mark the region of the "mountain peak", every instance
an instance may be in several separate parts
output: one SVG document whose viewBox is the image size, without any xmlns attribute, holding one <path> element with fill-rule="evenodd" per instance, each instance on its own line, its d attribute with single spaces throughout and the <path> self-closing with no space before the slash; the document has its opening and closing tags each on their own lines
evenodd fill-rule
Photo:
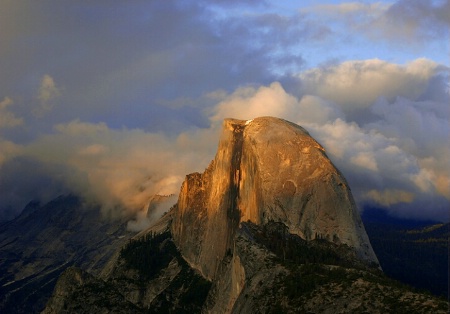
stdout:
<svg viewBox="0 0 450 314">
<path fill-rule="evenodd" d="M 196 173 L 188 175 L 182 186 L 172 225 L 173 236 L 184 257 L 207 278 L 214 278 L 221 260 L 228 250 L 232 250 L 235 233 L 239 228 L 240 223 L 248 221 L 258 225 L 274 222 L 283 223 L 291 234 L 295 234 L 306 240 L 323 239 L 339 244 L 345 244 L 353 248 L 358 256 L 364 261 L 378 263 L 364 228 L 346 180 L 327 157 L 324 148 L 302 127 L 282 119 L 271 117 L 262 117 L 251 120 L 224 119 L 217 155 L 203 174 Z"/>
</svg>

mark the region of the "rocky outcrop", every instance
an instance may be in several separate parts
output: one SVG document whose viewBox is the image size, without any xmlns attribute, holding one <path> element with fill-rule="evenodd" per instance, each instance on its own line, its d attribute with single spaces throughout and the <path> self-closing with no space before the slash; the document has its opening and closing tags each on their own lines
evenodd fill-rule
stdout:
<svg viewBox="0 0 450 314">
<path fill-rule="evenodd" d="M 74 267 L 70 267 L 59 277 L 52 296 L 42 314 L 80 313 L 141 313 L 140 309 L 132 303 L 128 301 L 119 293 L 115 289 L 111 289 L 109 285 L 101 280 L 82 270 Z"/>
<path fill-rule="evenodd" d="M 175 242 L 188 262 L 210 280 L 215 278 L 222 260 L 228 251 L 233 249 L 234 236 L 241 222 L 249 221 L 259 225 L 272 221 L 281 222 L 287 226 L 290 233 L 295 234 L 306 240 L 320 238 L 339 244 L 345 244 L 353 248 L 360 258 L 370 262 L 379 263 L 372 249 L 346 180 L 327 157 L 323 147 L 311 137 L 307 131 L 299 126 L 281 119 L 270 117 L 263 117 L 247 121 L 226 119 L 223 124 L 223 129 L 216 156 L 203 174 L 197 173 L 188 175 L 182 186 L 171 229 Z"/>
</svg>

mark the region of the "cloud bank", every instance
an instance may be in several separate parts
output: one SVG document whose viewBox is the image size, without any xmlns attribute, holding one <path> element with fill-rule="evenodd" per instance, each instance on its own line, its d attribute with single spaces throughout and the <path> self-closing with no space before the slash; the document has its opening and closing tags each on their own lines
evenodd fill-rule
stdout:
<svg viewBox="0 0 450 314">
<path fill-rule="evenodd" d="M 449 204 L 449 76 L 448 49 L 449 1 L 409 1 L 345 2 L 339 4 L 279 2 L 183 0 L 120 2 L 100 1 L 96 3 L 24 0 L 0 2 L 0 155 L 0 220 L 14 218 L 32 198 L 47 200 L 61 193 L 76 193 L 103 204 L 105 215 L 115 215 L 124 210 L 141 215 L 149 199 L 156 193 L 177 193 L 185 174 L 204 170 L 215 153 L 222 119 L 228 117 L 248 119 L 264 115 L 273 115 L 301 124 L 325 147 L 329 156 L 347 178 L 361 209 L 367 206 L 389 207 L 394 214 L 423 218 L 447 219 Z"/>
<path fill-rule="evenodd" d="M 55 193 L 61 193 L 55 186 L 59 185 L 99 202 L 107 209 L 119 206 L 133 212 L 141 211 L 154 194 L 177 194 L 185 174 L 204 169 L 212 158 L 217 144 L 221 121 L 227 117 L 246 119 L 268 115 L 280 117 L 304 126 L 325 148 L 328 155 L 347 178 L 360 206 L 371 204 L 398 209 L 400 214 L 421 218 L 446 219 L 450 195 L 450 171 L 448 167 L 450 160 L 448 90 L 430 93 L 430 89 L 436 89 L 437 81 L 443 89 L 449 71 L 428 60 L 419 59 L 402 66 L 378 60 L 350 61 L 337 65 L 309 70 L 299 74 L 302 97 L 290 95 L 279 82 L 257 87 L 242 87 L 229 94 L 220 92 L 215 106 L 204 111 L 210 122 L 209 128 L 198 128 L 172 136 L 135 129 L 114 129 L 103 123 L 90 123 L 74 120 L 68 123 L 55 125 L 52 132 L 41 136 L 21 149 L 17 157 L 4 158 L 2 173 L 13 171 L 33 173 L 29 177 L 38 181 L 47 178 L 52 182 L 46 186 Z M 30 187 L 18 192 L 12 174 L 4 176 L 5 184 L 15 188 L 18 200 L 27 194 L 31 197 Z M 13 201 L 11 189 L 2 189 L 3 198 Z M 393 80 L 389 88 L 380 87 L 376 80 L 383 82 Z M 39 163 L 40 172 L 29 171 L 32 163 Z M 430 205 L 426 208 L 420 208 L 425 201 Z M 360 111 L 358 115 L 352 115 L 355 109 Z M 1 146 L 8 147 L 5 141 Z"/>
</svg>

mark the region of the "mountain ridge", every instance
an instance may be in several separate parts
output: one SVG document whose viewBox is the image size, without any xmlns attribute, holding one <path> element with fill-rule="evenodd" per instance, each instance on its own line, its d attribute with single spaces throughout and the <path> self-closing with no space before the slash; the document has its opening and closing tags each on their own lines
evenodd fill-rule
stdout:
<svg viewBox="0 0 450 314">
<path fill-rule="evenodd" d="M 110 259 L 117 247 L 121 246 L 133 233 L 126 231 L 126 219 L 122 220 L 108 221 L 102 218 L 100 207 L 85 202 L 79 197 L 73 195 L 57 196 L 57 198 L 45 204 L 33 201 L 29 203 L 18 217 L 0 226 L 0 248 L 1 252 L 0 263 L 0 311 L 12 313 L 30 313 L 42 311 L 51 294 L 58 277 L 69 266 L 78 266 L 96 275 L 100 273 L 104 266 Z"/>
</svg>

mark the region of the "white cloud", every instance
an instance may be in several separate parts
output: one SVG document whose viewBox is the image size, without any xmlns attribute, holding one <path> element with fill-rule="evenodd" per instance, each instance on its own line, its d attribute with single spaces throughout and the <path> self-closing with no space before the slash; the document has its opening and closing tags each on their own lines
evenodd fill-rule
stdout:
<svg viewBox="0 0 450 314">
<path fill-rule="evenodd" d="M 156 220 L 161 217 L 164 213 L 168 212 L 173 205 L 177 202 L 177 196 L 160 193 L 158 194 L 162 196 L 163 194 L 164 198 L 159 198 L 155 203 L 155 199 L 151 199 L 150 201 L 145 204 L 144 208 L 135 214 L 135 219 L 129 221 L 127 225 L 127 229 L 133 231 L 139 231 L 143 230 L 147 228 Z"/>
<path fill-rule="evenodd" d="M 96 123 L 81 122 L 79 119 L 77 119 L 65 124 L 58 124 L 54 127 L 56 131 L 67 135 L 74 136 L 87 136 L 105 133 L 109 131 L 108 126 L 104 122 Z"/>
<path fill-rule="evenodd" d="M 151 223 L 151 221 L 147 215 L 146 211 L 142 210 L 136 213 L 135 219 L 128 221 L 127 225 L 127 229 L 131 231 L 137 232 L 145 229 L 149 227 Z"/>
<path fill-rule="evenodd" d="M 132 212 L 139 212 L 152 196 L 156 194 L 166 195 L 178 193 L 185 174 L 195 171 L 203 171 L 211 158 L 210 149 L 213 144 L 212 139 L 217 140 L 212 129 L 181 134 L 177 137 L 168 137 L 162 134 L 146 132 L 142 130 L 112 129 L 103 123 L 88 123 L 75 120 L 65 124 L 60 124 L 55 127 L 56 133 L 42 136 L 37 140 L 26 147 L 25 155 L 40 161 L 69 167 L 84 175 L 72 178 L 65 173 L 62 180 L 76 192 L 95 200 L 104 205 L 105 210 L 113 209 L 118 205 Z"/>
<path fill-rule="evenodd" d="M 395 139 L 386 137 L 382 134 L 374 130 L 367 130 L 362 128 L 355 123 L 351 123 L 338 119 L 323 125 L 303 123 L 303 124 L 316 138 L 325 148 L 327 152 L 344 174 L 349 177 L 350 181 L 358 182 L 358 188 L 366 188 L 385 184 L 392 185 L 400 184 L 402 182 L 407 185 L 411 185 L 408 178 L 408 173 L 417 171 L 417 161 L 415 157 L 406 153 L 397 146 Z"/>
<path fill-rule="evenodd" d="M 448 103 L 445 99 L 441 102 L 425 101 L 413 101 L 403 98 L 397 98 L 394 103 L 378 102 L 371 109 L 381 118 L 375 122 L 368 124 L 367 127 L 371 128 L 375 128 L 381 133 L 388 137 L 395 138 L 398 144 L 404 152 L 416 158 L 420 170 L 416 173 L 412 175 L 412 180 L 422 192 L 435 193 L 441 195 L 450 200 L 450 113 L 448 110 Z"/>
<path fill-rule="evenodd" d="M 411 203 L 414 199 L 414 194 L 410 192 L 403 190 L 389 189 L 385 189 L 380 191 L 378 190 L 371 190 L 367 192 L 366 196 L 371 200 L 377 203 L 387 207 L 400 203 Z"/>
<path fill-rule="evenodd" d="M 225 118 L 233 117 L 233 118 L 245 120 L 251 119 L 258 116 L 266 116 L 270 115 L 279 117 L 284 116 L 289 112 L 292 112 L 298 102 L 296 98 L 286 93 L 280 83 L 275 82 L 268 86 L 262 86 L 258 88 L 250 87 L 240 88 L 238 89 L 215 107 L 211 120 L 214 121 L 221 121 Z"/>
<path fill-rule="evenodd" d="M 324 124 L 327 122 L 336 120 L 338 118 L 344 119 L 345 116 L 341 109 L 336 104 L 323 99 L 317 96 L 307 94 L 303 96 L 298 104 L 298 117 L 295 118 L 300 122 L 311 123 Z M 293 119 L 292 115 L 290 118 Z"/>
<path fill-rule="evenodd" d="M 332 103 L 319 97 L 312 95 L 304 95 L 300 100 L 285 91 L 279 82 L 274 82 L 267 86 L 261 86 L 257 88 L 249 87 L 239 88 L 229 95 L 225 96 L 221 93 L 221 97 L 219 103 L 211 110 L 207 112 L 210 116 L 210 120 L 214 123 L 230 117 L 238 119 L 247 120 L 257 117 L 264 116 L 274 116 L 297 122 L 304 122 L 321 124 L 329 121 L 333 121 L 337 118 L 343 117 L 343 114 L 339 107 Z"/>
<path fill-rule="evenodd" d="M 374 156 L 368 152 L 360 152 L 355 156 L 350 157 L 350 162 L 355 165 L 364 168 L 368 169 L 375 172 L 379 170 L 378 169 L 377 163 Z"/>
<path fill-rule="evenodd" d="M 344 16 L 348 18 L 352 15 L 362 15 L 376 17 L 382 15 L 389 7 L 389 5 L 381 2 L 373 3 L 349 2 L 344 3 L 336 4 L 320 4 L 309 7 L 301 10 L 305 13 L 313 13 L 322 15 L 322 14 L 330 16 Z"/>
<path fill-rule="evenodd" d="M 8 108 L 10 106 L 14 103 L 12 99 L 8 97 L 6 97 L 1 101 L 0 102 L 0 129 L 3 128 L 10 128 L 18 126 L 23 124 L 23 119 L 21 118 L 16 117 L 14 113 L 9 111 Z"/>
<path fill-rule="evenodd" d="M 101 144 L 91 144 L 87 146 L 81 149 L 80 149 L 79 153 L 80 155 L 93 156 L 103 154 L 108 152 L 108 148 L 105 146 Z"/>
<path fill-rule="evenodd" d="M 301 87 L 302 93 L 315 95 L 336 103 L 341 106 L 342 109 L 347 112 L 357 109 L 364 109 L 370 107 L 378 98 L 383 97 L 391 101 L 400 96 L 416 99 L 424 93 L 427 89 L 430 79 L 440 71 L 439 65 L 427 59 L 417 59 L 403 66 L 376 59 L 371 60 L 353 61 L 347 61 L 340 64 L 322 68 L 315 68 L 304 72 L 299 75 L 302 84 Z"/>
<path fill-rule="evenodd" d="M 40 117 L 44 116 L 48 112 L 52 110 L 55 105 L 55 101 L 61 94 L 60 89 L 56 85 L 54 79 L 50 76 L 46 74 L 42 77 L 39 88 L 37 97 L 39 101 L 39 105 L 33 109 L 33 113 L 35 116 Z"/>
</svg>

